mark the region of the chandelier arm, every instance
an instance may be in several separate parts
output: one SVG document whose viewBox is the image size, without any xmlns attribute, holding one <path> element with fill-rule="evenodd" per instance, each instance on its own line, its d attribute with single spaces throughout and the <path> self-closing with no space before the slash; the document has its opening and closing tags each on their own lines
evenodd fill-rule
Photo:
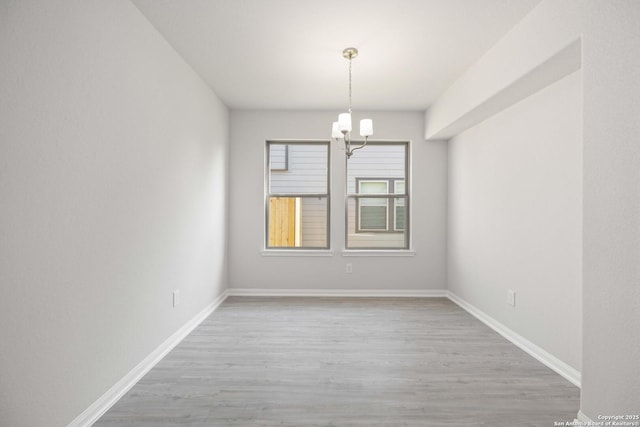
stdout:
<svg viewBox="0 0 640 427">
<path fill-rule="evenodd" d="M 367 137 L 365 137 L 365 139 L 363 143 L 361 145 L 351 148 L 350 151 L 352 153 L 356 150 L 361 149 L 365 147 L 367 143 Z M 349 145 L 350 147 L 350 144 Z"/>
</svg>

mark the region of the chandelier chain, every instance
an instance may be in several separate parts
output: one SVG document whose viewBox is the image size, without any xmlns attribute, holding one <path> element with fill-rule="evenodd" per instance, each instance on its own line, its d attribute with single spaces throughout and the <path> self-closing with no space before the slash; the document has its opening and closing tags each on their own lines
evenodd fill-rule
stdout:
<svg viewBox="0 0 640 427">
<path fill-rule="evenodd" d="M 349 55 L 349 107 L 348 112 L 351 113 L 352 111 L 352 55 Z"/>
</svg>

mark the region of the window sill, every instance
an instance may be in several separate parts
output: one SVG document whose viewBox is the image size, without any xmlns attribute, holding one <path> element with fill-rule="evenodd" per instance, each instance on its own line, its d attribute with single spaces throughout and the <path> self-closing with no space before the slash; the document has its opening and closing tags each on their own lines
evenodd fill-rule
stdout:
<svg viewBox="0 0 640 427">
<path fill-rule="evenodd" d="M 373 249 L 369 250 L 351 250 L 345 249 L 341 252 L 343 257 L 411 257 L 415 256 L 415 251 L 410 249 L 390 250 L 377 250 Z"/>
<path fill-rule="evenodd" d="M 264 249 L 261 254 L 265 257 L 332 257 L 334 253 L 330 250 L 312 250 L 303 249 L 297 250 Z"/>
</svg>

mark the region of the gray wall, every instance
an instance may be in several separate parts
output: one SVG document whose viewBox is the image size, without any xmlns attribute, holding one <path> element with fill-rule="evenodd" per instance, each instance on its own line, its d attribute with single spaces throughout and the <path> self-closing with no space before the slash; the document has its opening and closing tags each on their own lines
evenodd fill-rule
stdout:
<svg viewBox="0 0 640 427">
<path fill-rule="evenodd" d="M 592 0 L 586 3 L 583 55 L 584 95 L 584 202 L 583 257 L 584 297 L 583 386 L 581 408 L 586 415 L 597 421 L 598 415 L 617 414 L 638 414 L 640 407 L 640 146 L 640 82 L 637 71 L 640 67 L 640 2 L 633 0 L 598 1 Z"/>
<path fill-rule="evenodd" d="M 640 131 L 640 82 L 637 77 L 640 61 L 637 54 L 640 43 L 640 2 L 633 0 L 544 0 L 476 63 L 429 109 L 434 111 L 428 117 L 437 118 L 439 128 L 444 128 L 505 89 L 577 40 L 581 41 L 583 86 L 582 101 L 583 124 L 582 231 L 582 306 L 583 318 L 581 414 L 597 421 L 599 415 L 637 414 L 640 403 L 640 325 L 638 310 L 640 303 L 640 232 L 637 221 L 640 216 L 640 146 L 637 142 Z M 574 301 L 564 309 L 572 311 L 581 301 Z M 540 315 L 541 323 L 547 313 Z M 499 312 L 488 315 L 499 317 Z M 495 259 L 495 265 L 503 261 Z"/>
<path fill-rule="evenodd" d="M 457 136 L 449 144 L 448 288 L 453 293 L 579 371 L 581 364 L 582 321 L 581 316 L 582 279 L 582 154 L 581 75 L 578 71 Z M 507 292 L 510 288 L 516 292 L 516 307 L 507 304 Z"/>
<path fill-rule="evenodd" d="M 166 43 L 132 4 L 125 1 L 0 1 L 0 287 L 0 426 L 62 426 L 68 424 L 166 339 L 226 289 L 227 110 L 201 80 Z M 181 289 L 182 304 L 172 309 L 172 290 Z"/>
<path fill-rule="evenodd" d="M 374 120 L 375 139 L 412 140 L 413 182 L 412 216 L 414 256 L 404 258 L 388 257 L 343 257 L 344 241 L 344 220 L 345 156 L 335 143 L 331 143 L 331 227 L 332 257 L 278 257 L 264 256 L 264 153 L 266 140 L 291 139 L 326 139 L 330 137 L 331 124 L 339 112 L 288 112 L 232 111 L 230 125 L 230 203 L 229 282 L 232 289 L 363 290 L 418 290 L 445 289 L 446 195 L 446 144 L 439 142 L 424 142 L 423 137 L 423 114 L 416 112 L 356 112 L 354 123 L 366 115 Z M 353 274 L 345 274 L 346 262 L 353 264 Z"/>
</svg>

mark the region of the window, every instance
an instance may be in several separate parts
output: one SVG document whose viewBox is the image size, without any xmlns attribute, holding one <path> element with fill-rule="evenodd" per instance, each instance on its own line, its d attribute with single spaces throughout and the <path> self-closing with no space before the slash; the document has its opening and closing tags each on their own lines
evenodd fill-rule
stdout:
<svg viewBox="0 0 640 427">
<path fill-rule="evenodd" d="M 363 198 L 358 200 L 358 215 L 357 220 L 358 224 L 357 231 L 384 231 L 388 230 L 389 202 L 386 198 Z M 388 190 L 389 184 L 387 180 L 368 180 L 357 179 L 358 183 L 358 194 L 388 194 Z"/>
<path fill-rule="evenodd" d="M 267 141 L 266 148 L 267 157 L 265 214 L 266 218 L 266 227 L 265 248 L 270 249 L 329 249 L 329 142 L 289 142 Z"/>
<path fill-rule="evenodd" d="M 358 200 L 357 232 L 370 231 L 382 231 L 395 232 L 404 230 L 404 199 L 389 198 L 362 198 Z M 356 178 L 358 191 L 359 194 L 397 194 L 404 195 L 404 179 L 389 178 L 385 179 L 366 179 Z M 389 192 L 390 187 L 394 190 Z"/>
<path fill-rule="evenodd" d="M 408 186 L 408 172 L 409 158 L 407 142 L 370 142 L 365 149 L 359 151 L 347 161 L 347 212 L 346 249 L 409 249 L 408 210 L 409 203 Z"/>
</svg>

